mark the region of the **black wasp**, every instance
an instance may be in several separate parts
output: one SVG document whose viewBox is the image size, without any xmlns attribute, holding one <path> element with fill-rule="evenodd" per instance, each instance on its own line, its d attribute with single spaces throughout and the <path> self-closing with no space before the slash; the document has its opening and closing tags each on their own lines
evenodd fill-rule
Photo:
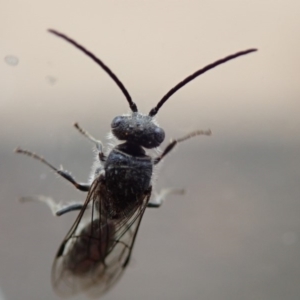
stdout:
<svg viewBox="0 0 300 300">
<path fill-rule="evenodd" d="M 212 131 L 195 131 L 169 143 L 161 153 L 155 157 L 148 155 L 145 150 L 159 147 L 165 138 L 164 130 L 158 126 L 154 119 L 155 115 L 166 101 L 183 86 L 205 72 L 219 65 L 243 55 L 256 51 L 256 49 L 250 49 L 233 54 L 208 65 L 192 74 L 180 82 L 169 91 L 147 115 L 139 113 L 136 105 L 132 100 L 126 88 L 113 72 L 99 59 L 95 55 L 67 36 L 54 30 L 48 30 L 53 34 L 57 35 L 83 52 L 101 67 L 112 79 L 122 91 L 128 102 L 132 113 L 115 117 L 111 124 L 111 131 L 113 136 L 122 142 L 106 153 L 103 149 L 102 143 L 94 138 L 76 123 L 75 127 L 85 136 L 96 145 L 98 156 L 92 174 L 90 183 L 86 184 L 78 183 L 70 173 L 62 169 L 57 169 L 43 158 L 29 151 L 19 148 L 15 151 L 30 156 L 44 163 L 58 174 L 70 182 L 79 190 L 88 193 L 86 200 L 83 204 L 75 203 L 64 207 L 54 202 L 51 198 L 43 197 L 33 197 L 23 198 L 23 200 L 38 200 L 46 203 L 52 210 L 58 216 L 74 210 L 80 210 L 79 214 L 58 250 L 52 267 L 52 284 L 58 295 L 69 296 L 83 291 L 92 297 L 100 296 L 109 289 L 118 279 L 128 264 L 140 223 L 146 207 L 159 207 L 167 194 L 181 192 L 177 190 L 165 190 L 158 194 L 155 199 L 151 199 L 153 169 L 178 143 L 198 135 L 210 135 Z"/>
</svg>

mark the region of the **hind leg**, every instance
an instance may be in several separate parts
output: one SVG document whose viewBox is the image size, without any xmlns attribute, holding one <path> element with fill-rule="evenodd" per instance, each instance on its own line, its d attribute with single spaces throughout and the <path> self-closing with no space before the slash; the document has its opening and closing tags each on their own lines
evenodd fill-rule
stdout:
<svg viewBox="0 0 300 300">
<path fill-rule="evenodd" d="M 51 210 L 53 215 L 56 216 L 60 216 L 64 214 L 72 211 L 81 210 L 84 205 L 81 203 L 75 203 L 67 205 L 64 205 L 60 203 L 56 203 L 52 198 L 44 196 L 32 196 L 30 197 L 24 197 L 20 198 L 21 203 L 22 202 L 41 202 L 46 204 Z"/>
</svg>

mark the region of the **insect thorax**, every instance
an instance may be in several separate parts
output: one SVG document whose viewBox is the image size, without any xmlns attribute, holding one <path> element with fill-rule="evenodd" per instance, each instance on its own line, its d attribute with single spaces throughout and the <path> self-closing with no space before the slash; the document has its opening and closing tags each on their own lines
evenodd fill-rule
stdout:
<svg viewBox="0 0 300 300">
<path fill-rule="evenodd" d="M 147 156 L 143 148 L 135 143 L 126 142 L 115 147 L 110 153 L 105 163 L 105 182 L 107 193 L 111 201 L 108 201 L 114 206 L 113 209 L 118 215 L 118 211 L 123 212 L 129 209 L 129 210 L 143 200 L 145 193 L 149 189 L 152 175 L 153 166 L 151 157 Z"/>
</svg>

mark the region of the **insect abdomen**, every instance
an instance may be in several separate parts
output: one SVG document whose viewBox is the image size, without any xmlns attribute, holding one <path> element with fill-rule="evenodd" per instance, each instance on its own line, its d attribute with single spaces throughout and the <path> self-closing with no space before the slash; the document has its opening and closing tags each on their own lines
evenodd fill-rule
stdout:
<svg viewBox="0 0 300 300">
<path fill-rule="evenodd" d="M 73 274 L 77 276 L 81 276 L 89 272 L 90 272 L 100 264 L 104 267 L 105 263 L 105 259 L 107 252 L 110 248 L 113 242 L 114 232 L 115 232 L 113 223 L 112 222 L 105 224 L 99 227 L 99 220 L 96 219 L 91 223 L 85 226 L 76 237 L 73 237 L 71 242 L 72 244 L 66 257 L 64 262 L 65 264 L 65 268 Z"/>
</svg>

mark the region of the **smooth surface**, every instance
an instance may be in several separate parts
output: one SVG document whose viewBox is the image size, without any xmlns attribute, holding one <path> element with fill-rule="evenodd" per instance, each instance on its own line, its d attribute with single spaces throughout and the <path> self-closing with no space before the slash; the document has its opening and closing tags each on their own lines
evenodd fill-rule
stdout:
<svg viewBox="0 0 300 300">
<path fill-rule="evenodd" d="M 165 161 L 159 172 L 156 189 L 167 187 L 183 187 L 187 189 L 186 195 L 169 198 L 162 208 L 147 210 L 138 235 L 131 264 L 120 282 L 103 299 L 242 300 L 298 300 L 300 296 L 300 159 L 300 107 L 299 103 L 300 85 L 299 1 L 222 1 L 30 1 L 11 1 L 2 2 L 0 16 L 0 192 L 0 285 L 4 300 L 57 299 L 50 285 L 51 264 L 57 248 L 76 217 L 76 212 L 55 219 L 47 207 L 34 203 L 20 204 L 17 200 L 20 196 L 41 195 L 51 196 L 58 201 L 84 200 L 85 196 L 40 163 L 24 156 L 14 154 L 12 150 L 18 145 L 41 154 L 59 168 L 60 163 L 81 181 L 87 179 L 93 160 L 92 145 L 71 126 L 76 121 L 104 143 L 112 118 L 129 111 L 126 100 L 112 80 L 96 65 L 72 46 L 47 32 L 48 28 L 56 29 L 75 39 L 101 58 L 121 79 L 142 112 L 148 113 L 168 90 L 181 80 L 198 69 L 227 55 L 253 47 L 259 48 L 259 52 L 235 60 L 213 70 L 185 86 L 163 106 L 157 117 L 168 138 L 181 136 L 195 129 L 212 129 L 212 137 L 199 137 L 180 145 Z M 86 299 L 81 294 L 77 299 Z"/>
</svg>

